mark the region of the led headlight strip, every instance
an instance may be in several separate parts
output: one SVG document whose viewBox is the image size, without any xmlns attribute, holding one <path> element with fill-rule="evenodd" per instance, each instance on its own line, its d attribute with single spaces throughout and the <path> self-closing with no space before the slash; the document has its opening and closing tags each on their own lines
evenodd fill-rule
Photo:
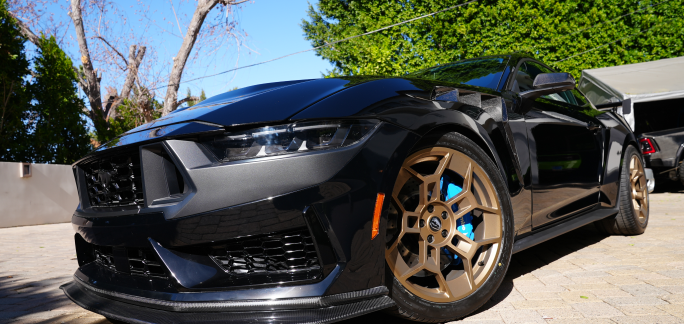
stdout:
<svg viewBox="0 0 684 324">
<path fill-rule="evenodd" d="M 225 162 L 263 157 L 307 152 L 332 149 L 349 146 L 359 142 L 363 139 L 380 123 L 375 120 L 341 120 L 339 121 L 327 121 L 303 122 L 274 126 L 263 127 L 239 132 L 229 132 L 201 142 L 221 161 Z"/>
</svg>

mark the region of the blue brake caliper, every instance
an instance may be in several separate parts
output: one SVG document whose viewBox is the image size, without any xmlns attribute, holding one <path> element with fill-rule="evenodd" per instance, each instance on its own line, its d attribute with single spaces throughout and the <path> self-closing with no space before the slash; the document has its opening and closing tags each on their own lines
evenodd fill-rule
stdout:
<svg viewBox="0 0 684 324">
<path fill-rule="evenodd" d="M 451 182 L 449 177 L 445 175 L 441 178 L 440 182 L 441 194 L 447 200 L 459 194 L 462 190 L 462 188 Z M 472 240 L 474 237 L 472 222 L 472 217 L 471 213 L 467 213 L 462 217 L 457 220 L 457 230 Z M 461 259 L 446 248 L 442 248 L 442 251 L 452 260 L 451 264 L 457 265 L 461 263 Z M 458 210 L 458 205 L 454 204 L 451 209 L 455 214 Z"/>
</svg>

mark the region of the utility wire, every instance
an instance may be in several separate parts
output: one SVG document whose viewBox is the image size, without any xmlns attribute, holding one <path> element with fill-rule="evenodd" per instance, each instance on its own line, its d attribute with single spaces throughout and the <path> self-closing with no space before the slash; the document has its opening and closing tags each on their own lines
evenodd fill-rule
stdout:
<svg viewBox="0 0 684 324">
<path fill-rule="evenodd" d="M 217 73 L 179 82 L 179 83 L 171 85 L 177 85 L 202 79 L 217 76 L 238 70 L 256 66 L 289 57 L 295 55 L 323 48 L 356 38 L 372 34 L 398 26 L 414 21 L 428 17 L 476 2 L 480 0 L 472 0 L 465 3 L 420 16 L 364 33 L 352 36 L 339 40 L 309 49 L 296 52 L 264 61 L 227 70 Z M 652 8 L 664 3 L 672 1 L 673 0 L 666 0 L 651 6 L 647 6 L 642 8 L 610 20 L 599 23 L 574 32 L 568 35 L 569 36 L 576 34 L 589 29 L 592 29 L 603 24 L 617 20 L 644 10 L 648 8 Z M 609 45 L 624 39 L 632 37 L 659 26 L 657 25 L 648 29 L 640 31 L 639 33 L 633 34 L 582 52 L 552 63 L 558 63 L 586 53 Z M 151 90 L 155 90 L 168 87 L 168 85 L 149 89 Z"/>
<path fill-rule="evenodd" d="M 184 83 L 198 80 L 224 74 L 238 70 L 263 64 L 282 59 L 284 58 L 302 53 L 319 49 L 356 38 L 372 34 L 398 26 L 414 21 L 428 17 L 463 6 L 480 1 L 478 0 L 472 0 L 465 3 L 450 7 L 434 12 L 403 21 L 361 34 L 352 36 L 339 40 L 309 49 L 296 52 L 268 60 L 231 69 L 217 73 L 183 81 L 173 85 L 178 85 Z M 151 90 L 155 90 L 167 87 L 168 85 L 150 89 Z"/>
</svg>

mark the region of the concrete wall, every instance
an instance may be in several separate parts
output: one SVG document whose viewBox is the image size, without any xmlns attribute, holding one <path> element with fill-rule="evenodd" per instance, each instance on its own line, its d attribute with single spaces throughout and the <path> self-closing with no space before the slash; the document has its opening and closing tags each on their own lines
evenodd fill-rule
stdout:
<svg viewBox="0 0 684 324">
<path fill-rule="evenodd" d="M 0 228 L 7 227 L 44 224 L 69 222 L 78 204 L 78 195 L 72 170 L 70 165 L 31 164 L 32 177 L 20 178 L 20 163 L 6 162 L 0 162 Z"/>
</svg>

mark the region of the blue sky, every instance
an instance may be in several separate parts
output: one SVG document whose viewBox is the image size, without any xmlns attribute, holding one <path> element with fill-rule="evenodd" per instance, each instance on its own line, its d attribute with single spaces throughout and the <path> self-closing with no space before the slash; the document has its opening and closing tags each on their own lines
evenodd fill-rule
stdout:
<svg viewBox="0 0 684 324">
<path fill-rule="evenodd" d="M 177 54 L 191 17 L 196 7 L 196 0 L 157 0 L 150 2 L 142 0 L 118 0 L 109 2 L 104 19 L 99 20 L 99 10 L 91 8 L 84 12 L 85 25 L 91 56 L 97 56 L 96 46 L 104 47 L 103 43 L 95 38 L 98 26 L 102 23 L 102 35 L 120 52 L 125 56 L 131 44 L 148 44 L 148 51 L 142 63 L 150 65 L 147 70 L 152 72 L 145 75 L 146 81 L 142 83 L 150 87 L 157 80 L 165 80 L 172 66 L 172 58 Z M 305 0 L 252 0 L 235 11 L 231 18 L 239 22 L 239 29 L 246 33 L 245 46 L 238 52 L 234 43 L 221 44 L 215 52 L 200 51 L 198 59 L 188 61 L 182 80 L 188 80 L 223 71 L 240 66 L 249 65 L 311 48 L 310 43 L 305 40 L 300 24 L 307 15 L 309 2 Z M 262 65 L 196 81 L 180 84 L 179 99 L 184 98 L 189 87 L 196 96 L 203 88 L 208 96 L 217 95 L 235 87 L 241 88 L 257 84 L 287 80 L 318 78 L 332 66 L 311 51 Z M 36 34 L 48 30 L 49 20 L 45 18 L 50 15 L 69 29 L 61 29 L 57 38 L 63 48 L 76 65 L 80 63 L 80 55 L 71 21 L 67 14 L 68 2 L 55 0 L 42 9 L 48 15 L 43 15 L 32 28 Z M 101 92 L 105 95 L 107 86 L 113 86 L 120 90 L 125 74 L 114 64 L 107 65 L 95 61 L 93 66 L 103 72 Z M 203 27 L 216 22 L 221 13 L 218 6 L 212 10 Z M 163 87 L 156 91 L 157 98 L 162 100 L 166 90 L 166 81 L 156 84 Z M 122 62 L 117 56 L 115 60 L 121 66 Z M 196 46 L 191 57 L 197 52 Z"/>
<path fill-rule="evenodd" d="M 248 35 L 246 44 L 260 54 L 239 55 L 239 66 L 247 65 L 264 61 L 288 54 L 311 48 L 310 43 L 305 40 L 300 24 L 302 19 L 306 17 L 308 2 L 304 0 L 256 0 L 252 3 L 247 3 L 237 15 L 242 27 Z M 216 95 L 236 86 L 241 88 L 256 84 L 287 80 L 314 78 L 319 78 L 323 72 L 331 68 L 330 64 L 310 51 L 276 61 L 226 74 L 181 85 L 180 93 L 184 94 L 188 85 L 194 93 L 197 89 L 205 89 L 208 95 Z M 197 64 L 192 72 L 194 77 L 211 74 L 234 67 L 236 60 L 235 55 L 226 55 L 227 61 L 223 64 L 223 68 L 206 70 Z"/>
</svg>

